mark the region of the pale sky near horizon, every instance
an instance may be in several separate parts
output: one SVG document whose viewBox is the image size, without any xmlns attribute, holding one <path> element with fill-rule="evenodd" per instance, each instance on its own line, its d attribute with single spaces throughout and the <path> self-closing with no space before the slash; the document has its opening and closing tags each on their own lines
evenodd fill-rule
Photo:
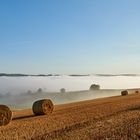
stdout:
<svg viewBox="0 0 140 140">
<path fill-rule="evenodd" d="M 128 73 L 135 73 L 140 74 L 140 7 L 140 0 L 0 0 L 0 72 L 13 73 L 22 73 L 37 74 L 42 73 L 46 74 L 50 73 L 55 74 L 72 74 L 105 73 L 109 74 Z"/>
</svg>

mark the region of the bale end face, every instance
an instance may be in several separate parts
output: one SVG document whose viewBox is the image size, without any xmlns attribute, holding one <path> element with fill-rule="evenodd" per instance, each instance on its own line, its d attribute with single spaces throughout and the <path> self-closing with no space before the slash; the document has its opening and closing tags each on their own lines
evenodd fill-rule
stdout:
<svg viewBox="0 0 140 140">
<path fill-rule="evenodd" d="M 39 100 L 34 102 L 32 108 L 34 114 L 37 115 L 47 115 L 51 114 L 54 108 L 54 106 L 51 100 L 49 99 L 42 99 L 44 100 Z"/>
<path fill-rule="evenodd" d="M 8 107 L 5 105 L 0 105 L 0 126 L 3 126 L 9 124 L 12 118 L 12 112 L 9 107 Z"/>
<path fill-rule="evenodd" d="M 125 90 L 121 92 L 121 95 L 124 96 L 128 95 L 128 91 L 126 90 Z"/>
</svg>

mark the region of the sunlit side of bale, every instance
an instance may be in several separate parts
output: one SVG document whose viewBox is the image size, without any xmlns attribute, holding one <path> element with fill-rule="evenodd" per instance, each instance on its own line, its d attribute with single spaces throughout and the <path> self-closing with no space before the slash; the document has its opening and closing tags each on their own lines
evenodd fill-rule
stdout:
<svg viewBox="0 0 140 140">
<path fill-rule="evenodd" d="M 121 95 L 124 96 L 128 95 L 128 91 L 126 90 L 125 90 L 121 92 Z"/>
<path fill-rule="evenodd" d="M 3 126 L 9 124 L 12 118 L 12 112 L 9 107 L 8 107 L 5 105 L 0 105 L 0 126 Z"/>
<path fill-rule="evenodd" d="M 32 108 L 34 114 L 37 115 L 47 115 L 51 114 L 54 108 L 54 106 L 51 100 L 49 99 L 42 99 L 44 100 L 39 100 L 34 102 Z"/>
</svg>

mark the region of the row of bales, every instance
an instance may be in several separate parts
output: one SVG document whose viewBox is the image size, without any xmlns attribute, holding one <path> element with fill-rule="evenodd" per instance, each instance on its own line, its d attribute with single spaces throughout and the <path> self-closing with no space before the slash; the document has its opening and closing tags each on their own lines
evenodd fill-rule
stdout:
<svg viewBox="0 0 140 140">
<path fill-rule="evenodd" d="M 34 115 L 38 116 L 36 115 L 48 115 L 52 113 L 54 109 L 54 107 L 53 102 L 49 99 L 44 99 L 36 101 L 35 101 L 32 106 L 32 110 L 34 114 Z M 7 106 L 5 105 L 0 105 L 0 126 L 4 126 L 8 124 L 9 124 L 12 119 L 13 118 L 11 109 Z"/>
</svg>

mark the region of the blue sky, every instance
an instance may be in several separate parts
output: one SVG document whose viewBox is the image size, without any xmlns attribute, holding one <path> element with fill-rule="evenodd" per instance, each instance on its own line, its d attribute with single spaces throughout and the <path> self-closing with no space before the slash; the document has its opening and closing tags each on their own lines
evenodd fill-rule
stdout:
<svg viewBox="0 0 140 140">
<path fill-rule="evenodd" d="M 24 73 L 35 74 L 42 73 L 69 74 L 78 73 L 82 74 L 91 73 L 109 73 L 113 74 L 122 73 L 136 73 L 140 74 L 140 38 L 140 0 L 1 0 L 0 5 L 0 72 L 15 73 Z"/>
</svg>

